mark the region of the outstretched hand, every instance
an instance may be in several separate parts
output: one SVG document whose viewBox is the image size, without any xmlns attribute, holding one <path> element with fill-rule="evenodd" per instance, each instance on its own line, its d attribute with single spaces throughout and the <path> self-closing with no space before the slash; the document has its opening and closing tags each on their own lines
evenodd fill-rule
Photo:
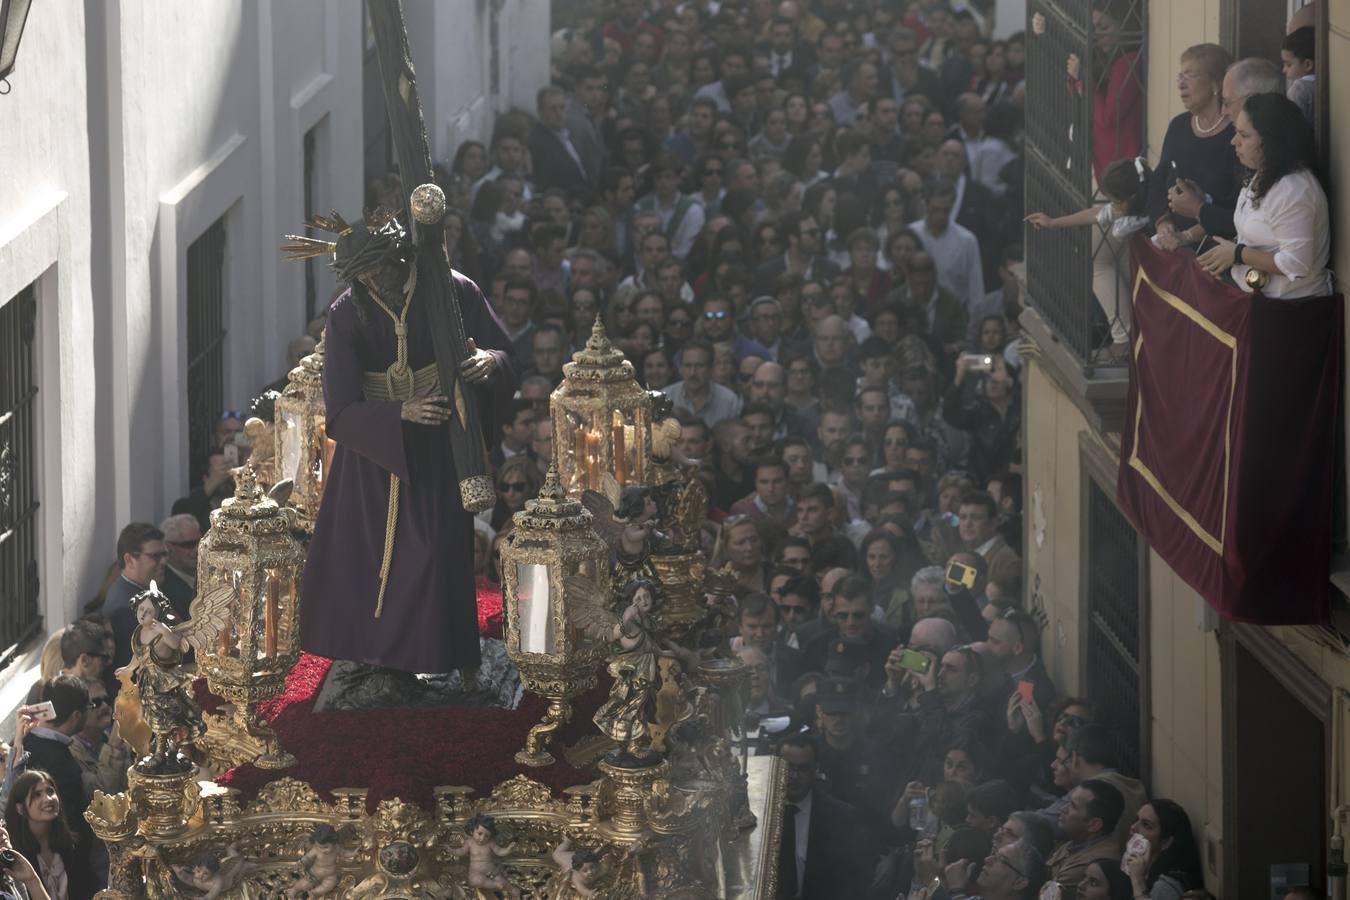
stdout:
<svg viewBox="0 0 1350 900">
<path fill-rule="evenodd" d="M 485 382 L 497 369 L 497 358 L 493 353 L 478 348 L 473 339 L 469 338 L 467 343 L 471 355 L 461 363 L 461 372 L 466 381 L 473 384 Z"/>
</svg>

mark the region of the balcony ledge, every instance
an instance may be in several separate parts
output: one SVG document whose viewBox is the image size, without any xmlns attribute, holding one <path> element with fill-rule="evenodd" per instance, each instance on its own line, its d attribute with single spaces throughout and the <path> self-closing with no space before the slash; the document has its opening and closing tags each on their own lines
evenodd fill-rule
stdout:
<svg viewBox="0 0 1350 900">
<path fill-rule="evenodd" d="M 1038 359 L 1045 370 L 1065 394 L 1069 396 L 1099 433 L 1119 433 L 1124 426 L 1128 391 L 1128 368 L 1124 366 L 1111 366 L 1087 364 L 1062 342 L 1042 316 L 1032 306 L 1025 306 L 1019 318 L 1019 322 L 1029 345 L 1022 355 Z"/>
</svg>

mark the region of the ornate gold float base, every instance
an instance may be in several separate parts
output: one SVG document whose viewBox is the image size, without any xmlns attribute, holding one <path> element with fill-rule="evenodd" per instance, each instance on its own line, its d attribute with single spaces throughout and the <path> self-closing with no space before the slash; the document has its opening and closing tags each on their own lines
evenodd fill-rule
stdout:
<svg viewBox="0 0 1350 900">
<path fill-rule="evenodd" d="M 662 633 L 676 643 L 685 643 L 696 626 L 708 616 L 709 610 L 704 602 L 703 589 L 705 562 L 701 554 L 690 553 L 670 556 L 653 555 L 650 560 L 663 589 L 664 602 L 655 614 Z"/>
<path fill-rule="evenodd" d="M 276 734 L 269 726 L 244 712 L 231 715 L 217 714 L 205 716 L 207 729 L 205 734 L 195 740 L 195 746 L 205 754 L 218 771 L 226 771 L 241 765 L 252 763 L 260 768 L 272 770 L 286 768 L 296 763 L 295 757 L 281 748 Z"/>
<path fill-rule="evenodd" d="M 185 772 L 168 774 L 147 774 L 132 766 L 128 771 L 128 793 L 137 816 L 139 833 L 150 841 L 170 841 L 188 830 L 190 819 L 196 814 L 200 801 L 200 790 L 195 781 L 197 770 L 195 766 Z"/>
<path fill-rule="evenodd" d="M 669 776 L 670 766 L 664 759 L 649 764 L 632 767 L 617 765 L 603 759 L 598 766 L 603 775 L 600 793 L 600 820 L 595 827 L 596 834 L 615 845 L 631 847 L 646 840 L 651 834 L 647 812 L 647 799 L 652 796 L 653 783 Z"/>
</svg>

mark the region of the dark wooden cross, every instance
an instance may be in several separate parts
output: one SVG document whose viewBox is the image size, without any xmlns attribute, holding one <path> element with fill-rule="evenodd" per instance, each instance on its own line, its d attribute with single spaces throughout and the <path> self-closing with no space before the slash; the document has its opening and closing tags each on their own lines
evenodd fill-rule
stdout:
<svg viewBox="0 0 1350 900">
<path fill-rule="evenodd" d="M 402 184 L 400 220 L 410 228 L 418 250 L 420 278 L 432 275 L 434 296 L 445 300 L 427 305 L 442 393 L 451 398 L 451 451 L 460 482 L 488 475 L 488 462 L 475 390 L 461 379 L 460 364 L 469 354 L 458 292 L 442 247 L 443 230 L 439 222 L 431 226 L 419 225 L 409 213 L 408 194 L 419 185 L 434 183 L 431 152 L 417 90 L 401 0 L 368 0 L 367 9 L 371 22 L 393 142 Z"/>
</svg>

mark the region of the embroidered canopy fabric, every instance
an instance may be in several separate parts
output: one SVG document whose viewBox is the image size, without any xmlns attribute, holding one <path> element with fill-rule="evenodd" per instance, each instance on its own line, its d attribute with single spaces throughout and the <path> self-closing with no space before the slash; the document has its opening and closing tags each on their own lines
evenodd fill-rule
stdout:
<svg viewBox="0 0 1350 900">
<path fill-rule="evenodd" d="M 1339 406 L 1342 304 L 1340 296 L 1278 301 L 1244 292 L 1203 272 L 1189 253 L 1161 251 L 1142 236 L 1133 242 L 1133 333 L 1127 419 L 1122 435 L 1117 491 L 1122 508 L 1162 558 L 1227 619 L 1262 624 L 1316 624 L 1327 620 L 1333 498 L 1334 448 Z"/>
</svg>

